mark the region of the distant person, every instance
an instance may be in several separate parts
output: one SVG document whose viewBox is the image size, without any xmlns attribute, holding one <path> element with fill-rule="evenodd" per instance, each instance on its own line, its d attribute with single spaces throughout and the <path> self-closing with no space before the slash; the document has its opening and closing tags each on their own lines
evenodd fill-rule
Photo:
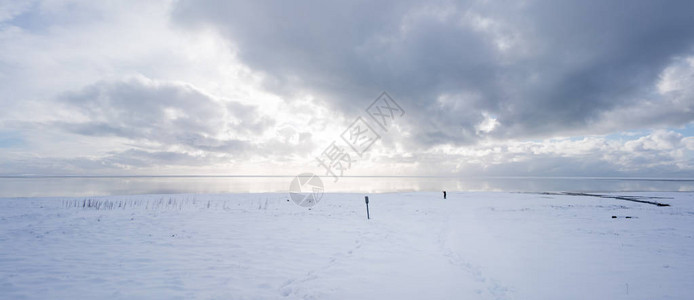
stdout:
<svg viewBox="0 0 694 300">
<path fill-rule="evenodd" d="M 445 200 L 447 195 L 446 191 L 443 191 L 443 197 Z"/>
</svg>

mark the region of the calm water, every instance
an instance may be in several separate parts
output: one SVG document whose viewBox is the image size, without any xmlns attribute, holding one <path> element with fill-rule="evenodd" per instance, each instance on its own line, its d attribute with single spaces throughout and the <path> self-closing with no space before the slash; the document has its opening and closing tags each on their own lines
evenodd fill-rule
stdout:
<svg viewBox="0 0 694 300">
<path fill-rule="evenodd" d="M 288 192 L 292 177 L 0 177 L 0 197 L 80 196 L 124 195 L 133 194 L 207 193 L 241 193 Z M 423 191 L 501 191 L 524 192 L 564 191 L 581 192 L 667 191 L 694 191 L 694 179 L 629 179 L 607 178 L 465 178 L 443 177 L 343 177 L 335 184 L 331 178 L 323 178 L 325 185 L 325 192 L 346 192 L 369 193 Z"/>
</svg>

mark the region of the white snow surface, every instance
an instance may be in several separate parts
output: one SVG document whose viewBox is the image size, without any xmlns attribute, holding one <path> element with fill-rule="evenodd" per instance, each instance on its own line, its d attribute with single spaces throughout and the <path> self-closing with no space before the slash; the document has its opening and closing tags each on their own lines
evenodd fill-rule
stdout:
<svg viewBox="0 0 694 300">
<path fill-rule="evenodd" d="M 0 198 L 0 299 L 694 299 L 694 193 L 625 193 L 632 196 L 653 197 L 672 206 L 663 207 L 620 200 L 582 196 L 483 192 L 449 192 L 446 201 L 439 192 L 369 194 L 371 219 L 367 221 L 363 194 L 325 194 L 319 204 L 310 210 L 293 204 L 286 194 L 233 194 L 215 195 L 193 194 L 118 196 L 87 198 Z"/>
</svg>

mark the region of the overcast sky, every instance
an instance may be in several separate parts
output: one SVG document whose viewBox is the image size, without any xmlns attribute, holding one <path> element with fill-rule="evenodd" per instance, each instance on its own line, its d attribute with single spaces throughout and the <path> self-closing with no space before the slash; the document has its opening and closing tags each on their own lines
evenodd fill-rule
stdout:
<svg viewBox="0 0 694 300">
<path fill-rule="evenodd" d="M 0 1 L 0 175 L 108 175 L 215 174 L 292 175 L 302 172 L 326 173 L 316 160 L 333 145 L 352 155 L 342 175 L 575 176 L 694 177 L 694 1 L 402 1 L 272 1 Z M 340 137 L 360 116 L 379 137 L 360 157 Z M 385 90 L 404 113 L 394 114 L 388 128 L 380 128 L 365 109 Z"/>
</svg>

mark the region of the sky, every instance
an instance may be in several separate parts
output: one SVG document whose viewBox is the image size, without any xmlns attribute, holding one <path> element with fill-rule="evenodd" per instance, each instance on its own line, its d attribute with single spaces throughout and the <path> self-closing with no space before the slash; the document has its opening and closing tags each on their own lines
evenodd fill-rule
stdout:
<svg viewBox="0 0 694 300">
<path fill-rule="evenodd" d="M 206 0 L 194 1 L 0 1 L 0 175 L 293 175 L 305 172 L 341 176 L 382 175 L 439 176 L 565 176 L 694 178 L 694 1 L 408 1 L 263 1 Z M 373 109 L 385 103 L 398 104 L 383 128 Z M 358 140 L 362 147 L 352 148 L 362 129 L 369 129 L 372 139 Z"/>
</svg>

